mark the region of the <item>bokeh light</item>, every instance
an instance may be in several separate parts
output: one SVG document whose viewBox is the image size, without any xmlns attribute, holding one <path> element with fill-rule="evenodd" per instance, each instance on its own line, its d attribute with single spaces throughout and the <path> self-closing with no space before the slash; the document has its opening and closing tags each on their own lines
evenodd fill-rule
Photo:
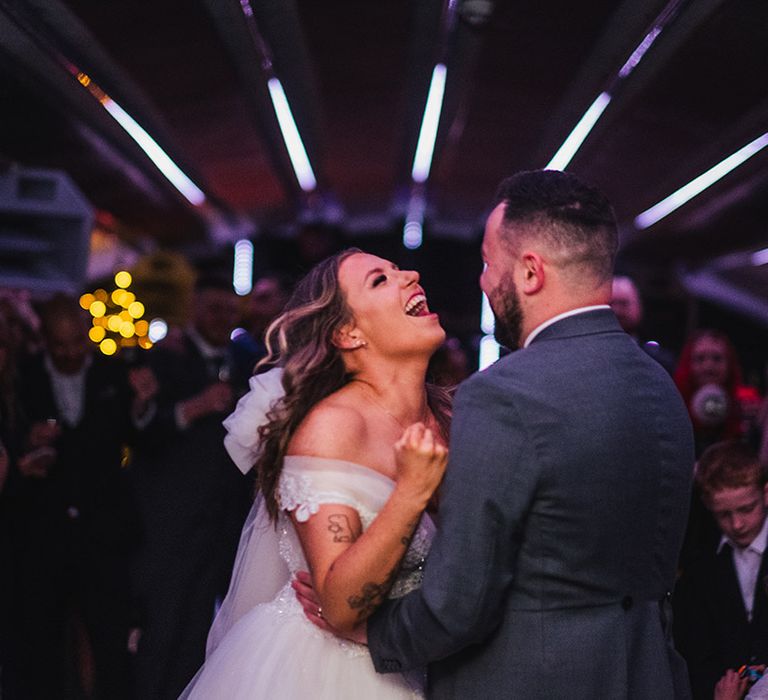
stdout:
<svg viewBox="0 0 768 700">
<path fill-rule="evenodd" d="M 106 355 L 114 355 L 122 348 L 138 346 L 143 349 L 149 349 L 167 333 L 167 324 L 161 319 L 155 319 L 152 324 L 143 318 L 146 311 L 144 304 L 136 299 L 136 294 L 126 289 L 132 282 L 132 275 L 124 269 L 115 274 L 114 281 L 117 288 L 108 291 L 102 288 L 82 294 L 79 299 L 80 306 L 90 312 L 92 317 L 92 326 L 88 332 L 89 339 L 99 346 L 99 350 Z"/>
<path fill-rule="evenodd" d="M 132 277 L 129 272 L 125 271 L 119 271 L 114 278 L 115 284 L 119 287 L 124 289 L 131 285 Z"/>
<path fill-rule="evenodd" d="M 93 326 L 89 331 L 89 339 L 95 343 L 100 343 L 104 338 L 106 334 L 105 329 L 101 326 Z"/>
<path fill-rule="evenodd" d="M 154 343 L 162 339 L 167 335 L 168 329 L 167 323 L 162 319 L 156 318 L 151 321 L 149 325 L 148 336 L 149 340 Z"/>
<path fill-rule="evenodd" d="M 106 338 L 100 342 L 99 347 L 102 353 L 106 355 L 113 355 L 117 350 L 117 345 L 116 341 L 111 338 Z"/>
<path fill-rule="evenodd" d="M 128 306 L 128 312 L 132 318 L 136 319 L 140 319 L 144 314 L 145 309 L 143 303 L 135 301 Z"/>
<path fill-rule="evenodd" d="M 102 317 L 106 312 L 106 306 L 103 301 L 97 300 L 90 305 L 89 310 L 92 316 L 96 318 Z"/>
</svg>

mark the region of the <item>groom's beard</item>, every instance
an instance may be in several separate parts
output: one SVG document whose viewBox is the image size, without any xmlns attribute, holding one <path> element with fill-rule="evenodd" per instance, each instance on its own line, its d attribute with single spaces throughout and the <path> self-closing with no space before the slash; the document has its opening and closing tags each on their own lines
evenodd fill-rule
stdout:
<svg viewBox="0 0 768 700">
<path fill-rule="evenodd" d="M 502 278 L 497 288 L 488 296 L 495 318 L 495 325 L 494 336 L 500 344 L 512 350 L 518 349 L 521 344 L 522 325 L 523 317 L 516 286 L 510 274 Z"/>
</svg>

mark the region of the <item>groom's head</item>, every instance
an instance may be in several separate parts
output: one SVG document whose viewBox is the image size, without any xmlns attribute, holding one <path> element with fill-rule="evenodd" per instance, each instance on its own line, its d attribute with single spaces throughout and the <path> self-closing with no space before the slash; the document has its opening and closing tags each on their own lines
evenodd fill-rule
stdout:
<svg viewBox="0 0 768 700">
<path fill-rule="evenodd" d="M 488 297 L 497 320 L 496 333 L 498 342 L 515 349 L 533 329 L 550 318 L 566 311 L 584 306 L 610 303 L 613 265 L 617 247 L 617 231 L 613 210 L 605 196 L 595 188 L 584 184 L 571 174 L 544 170 L 518 173 L 502 182 L 497 192 L 496 205 L 487 220 L 483 242 L 484 270 L 481 277 L 481 287 Z"/>
</svg>

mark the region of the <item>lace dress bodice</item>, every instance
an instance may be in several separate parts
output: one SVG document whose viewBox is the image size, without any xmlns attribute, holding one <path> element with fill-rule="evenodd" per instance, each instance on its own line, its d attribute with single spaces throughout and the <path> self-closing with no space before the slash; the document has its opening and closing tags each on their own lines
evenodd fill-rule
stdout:
<svg viewBox="0 0 768 700">
<path fill-rule="evenodd" d="M 365 466 L 340 460 L 302 456 L 286 456 L 278 488 L 278 498 L 282 508 L 278 522 L 280 555 L 286 563 L 291 573 L 308 568 L 298 537 L 286 511 L 293 512 L 298 522 L 306 522 L 324 504 L 342 504 L 357 510 L 364 531 L 369 527 L 393 490 L 394 482 L 387 477 Z M 423 567 L 436 527 L 426 513 L 421 519 L 401 564 L 399 573 L 389 593 L 390 598 L 401 597 L 420 585 L 423 572 Z"/>
</svg>

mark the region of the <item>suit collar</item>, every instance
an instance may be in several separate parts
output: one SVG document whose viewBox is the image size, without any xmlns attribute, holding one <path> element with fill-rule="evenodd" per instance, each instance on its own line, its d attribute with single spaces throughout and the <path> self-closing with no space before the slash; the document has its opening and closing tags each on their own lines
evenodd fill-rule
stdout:
<svg viewBox="0 0 768 700">
<path fill-rule="evenodd" d="M 554 317 L 538 327 L 526 338 L 526 346 L 547 340 L 609 332 L 615 332 L 624 333 L 609 306 L 605 305 L 579 308 Z"/>
</svg>

